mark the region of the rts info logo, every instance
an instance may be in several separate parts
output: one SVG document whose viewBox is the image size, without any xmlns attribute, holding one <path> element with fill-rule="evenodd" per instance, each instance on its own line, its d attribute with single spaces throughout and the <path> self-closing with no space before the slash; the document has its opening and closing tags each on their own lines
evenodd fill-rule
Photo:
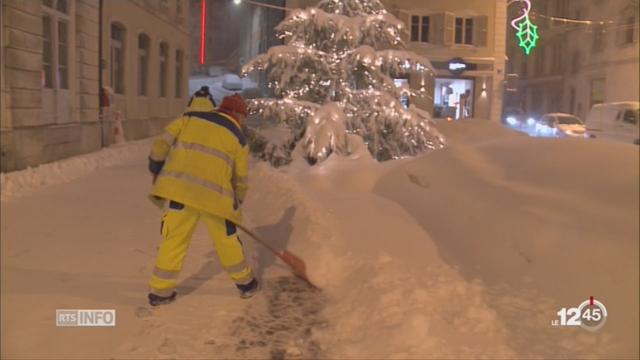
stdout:
<svg viewBox="0 0 640 360">
<path fill-rule="evenodd" d="M 76 310 L 64 309 L 56 310 L 56 326 L 63 327 L 112 327 L 116 325 L 116 311 L 112 309 Z"/>
</svg>

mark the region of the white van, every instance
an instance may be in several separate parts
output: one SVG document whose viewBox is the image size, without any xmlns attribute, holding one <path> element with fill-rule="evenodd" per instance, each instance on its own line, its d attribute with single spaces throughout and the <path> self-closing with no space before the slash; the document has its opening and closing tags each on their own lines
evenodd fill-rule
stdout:
<svg viewBox="0 0 640 360">
<path fill-rule="evenodd" d="M 640 140 L 640 102 L 617 102 L 615 103 L 607 103 L 594 105 L 587 116 L 585 123 L 589 137 L 606 139 L 630 143 L 639 144 Z"/>
</svg>

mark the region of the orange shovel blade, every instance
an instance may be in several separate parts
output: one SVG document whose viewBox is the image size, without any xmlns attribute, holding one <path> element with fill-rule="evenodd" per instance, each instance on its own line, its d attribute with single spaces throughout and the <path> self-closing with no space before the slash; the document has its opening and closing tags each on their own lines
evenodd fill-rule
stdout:
<svg viewBox="0 0 640 360">
<path fill-rule="evenodd" d="M 309 279 L 306 273 L 306 265 L 303 260 L 298 257 L 292 253 L 286 250 L 280 251 L 280 257 L 293 271 L 297 276 L 304 280 L 310 285 L 315 288 L 317 288 Z"/>
</svg>

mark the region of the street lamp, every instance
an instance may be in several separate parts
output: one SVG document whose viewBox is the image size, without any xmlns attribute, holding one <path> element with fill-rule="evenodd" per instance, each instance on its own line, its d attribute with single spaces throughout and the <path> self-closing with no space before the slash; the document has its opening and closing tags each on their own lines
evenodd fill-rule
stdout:
<svg viewBox="0 0 640 360">
<path fill-rule="evenodd" d="M 238 5 L 241 4 L 242 0 L 233 0 L 234 4 Z"/>
</svg>

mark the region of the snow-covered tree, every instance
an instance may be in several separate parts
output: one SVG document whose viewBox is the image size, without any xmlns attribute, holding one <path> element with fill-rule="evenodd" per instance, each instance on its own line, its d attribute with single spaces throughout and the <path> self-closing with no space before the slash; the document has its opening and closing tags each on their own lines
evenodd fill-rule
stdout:
<svg viewBox="0 0 640 360">
<path fill-rule="evenodd" d="M 268 83 L 276 97 L 251 101 L 250 108 L 264 117 L 282 121 L 292 129 L 292 139 L 286 144 L 269 148 L 290 153 L 296 143 L 301 142 L 306 158 L 310 163 L 324 160 L 332 153 L 349 154 L 348 133 L 361 135 L 373 156 L 380 161 L 419 153 L 425 150 L 444 146 L 444 139 L 432 125 L 430 118 L 412 106 L 406 110 L 400 100 L 401 96 L 424 96 L 424 91 L 414 91 L 407 87 L 396 87 L 392 77 L 410 73 L 433 76 L 434 72 L 428 59 L 406 51 L 401 35 L 405 28 L 403 23 L 385 10 L 379 0 L 323 0 L 315 7 L 292 11 L 275 29 L 286 45 L 276 46 L 249 62 L 242 70 L 245 75 L 255 70 L 265 70 L 268 76 Z"/>
</svg>

